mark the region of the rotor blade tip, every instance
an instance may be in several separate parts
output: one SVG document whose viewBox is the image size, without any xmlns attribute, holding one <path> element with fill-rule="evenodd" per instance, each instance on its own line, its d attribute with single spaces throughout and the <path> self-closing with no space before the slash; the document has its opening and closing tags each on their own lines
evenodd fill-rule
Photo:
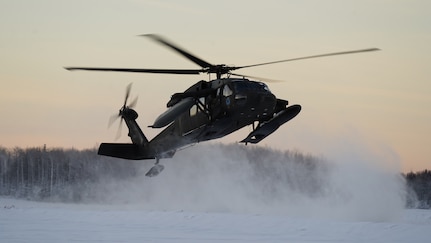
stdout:
<svg viewBox="0 0 431 243">
<path fill-rule="evenodd" d="M 160 35 L 156 34 L 151 34 L 152 33 L 148 34 L 142 34 L 138 36 L 143 37 L 145 37 L 150 38 L 156 40 L 162 40 L 162 37 Z"/>
<path fill-rule="evenodd" d="M 141 37 L 146 37 L 152 34 L 140 34 L 136 36 Z"/>
<path fill-rule="evenodd" d="M 379 48 L 369 48 L 368 51 L 381 51 L 381 49 Z"/>
</svg>

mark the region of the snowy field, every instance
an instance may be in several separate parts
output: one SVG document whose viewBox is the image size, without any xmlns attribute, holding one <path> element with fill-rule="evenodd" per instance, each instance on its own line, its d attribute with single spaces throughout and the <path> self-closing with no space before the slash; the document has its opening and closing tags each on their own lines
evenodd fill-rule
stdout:
<svg viewBox="0 0 431 243">
<path fill-rule="evenodd" d="M 213 145 L 195 147 L 180 152 L 171 160 L 161 160 L 166 169 L 157 177 L 150 178 L 143 176 L 153 163 L 139 162 L 135 175 L 123 177 L 101 177 L 87 184 L 78 191 L 63 188 L 63 195 L 73 193 L 65 203 L 64 198 L 49 198 L 49 203 L 0 197 L 0 242 L 222 242 L 407 242 L 412 243 L 431 242 L 431 210 L 405 209 L 406 198 L 410 198 L 403 179 L 396 164 L 363 150 L 339 149 L 329 161 L 311 160 L 306 157 L 263 149 L 247 149 L 243 146 L 230 146 Z"/>
<path fill-rule="evenodd" d="M 50 203 L 35 202 L 5 198 L 0 198 L 0 242 L 7 242 L 416 242 L 430 242 L 431 234 L 431 210 L 403 210 L 401 217 L 395 220 L 383 222 L 374 222 L 308 218 L 285 215 L 228 213 L 176 211 L 155 211 L 142 209 L 137 205 L 105 205 Z"/>
</svg>

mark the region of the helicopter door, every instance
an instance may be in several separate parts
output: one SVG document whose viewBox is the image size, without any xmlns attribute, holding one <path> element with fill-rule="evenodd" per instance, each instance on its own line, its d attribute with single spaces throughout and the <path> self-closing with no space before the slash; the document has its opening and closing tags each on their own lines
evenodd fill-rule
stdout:
<svg viewBox="0 0 431 243">
<path fill-rule="evenodd" d="M 200 127 L 208 122 L 209 120 L 208 113 L 207 115 L 205 111 L 207 104 L 206 106 L 206 101 L 205 97 L 200 97 L 196 104 L 191 107 L 188 113 L 188 115 L 182 116 L 180 120 L 182 128 L 182 133 L 184 134 L 189 132 L 195 129 Z"/>
</svg>

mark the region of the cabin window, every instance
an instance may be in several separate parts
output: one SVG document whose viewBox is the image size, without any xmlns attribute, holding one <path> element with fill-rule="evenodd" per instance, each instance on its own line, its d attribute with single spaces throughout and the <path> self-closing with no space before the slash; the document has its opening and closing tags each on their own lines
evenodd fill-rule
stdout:
<svg viewBox="0 0 431 243">
<path fill-rule="evenodd" d="M 205 97 L 200 97 L 199 99 L 199 103 L 205 106 L 206 105 L 205 100 L 206 102 Z"/>
<path fill-rule="evenodd" d="M 196 115 L 198 110 L 197 105 L 193 105 L 190 109 L 190 116 L 195 116 Z"/>
<path fill-rule="evenodd" d="M 191 107 L 190 110 L 190 116 L 194 116 L 198 114 L 200 112 L 204 110 L 206 106 L 206 101 L 205 97 L 200 97 L 199 100 L 199 102 Z"/>
</svg>

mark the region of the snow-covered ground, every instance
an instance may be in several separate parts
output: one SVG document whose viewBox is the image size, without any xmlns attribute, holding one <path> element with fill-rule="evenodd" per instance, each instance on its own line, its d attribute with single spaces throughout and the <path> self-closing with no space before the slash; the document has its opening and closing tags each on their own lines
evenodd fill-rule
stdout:
<svg viewBox="0 0 431 243">
<path fill-rule="evenodd" d="M 331 219 L 320 219 L 285 215 L 255 214 L 177 211 L 156 211 L 143 209 L 138 205 L 113 205 L 46 203 L 4 198 L 0 198 L 0 242 L 7 242 L 416 242 L 429 242 L 431 238 L 431 210 L 404 210 L 400 218 L 392 221 L 380 222 L 355 221 Z"/>
<path fill-rule="evenodd" d="M 70 192 L 64 187 L 64 194 L 72 193 L 78 196 L 66 197 L 81 203 L 39 202 L 0 197 L 0 242 L 222 242 L 420 242 L 431 242 L 431 210 L 409 210 L 404 208 L 408 195 L 404 181 L 391 157 L 386 161 L 386 157 L 377 157 L 365 150 L 351 151 L 354 146 L 348 144 L 346 149 L 340 147 L 330 161 L 309 161 L 306 156 L 290 159 L 293 155 L 262 149 L 247 150 L 239 146 L 200 146 L 179 152 L 173 159 L 162 161 L 166 169 L 157 177 L 150 178 L 143 176 L 153 163 L 137 162 L 141 165 L 134 176 L 123 178 L 100 177 L 77 191 Z M 65 199 L 54 195 L 49 201 Z"/>
</svg>

